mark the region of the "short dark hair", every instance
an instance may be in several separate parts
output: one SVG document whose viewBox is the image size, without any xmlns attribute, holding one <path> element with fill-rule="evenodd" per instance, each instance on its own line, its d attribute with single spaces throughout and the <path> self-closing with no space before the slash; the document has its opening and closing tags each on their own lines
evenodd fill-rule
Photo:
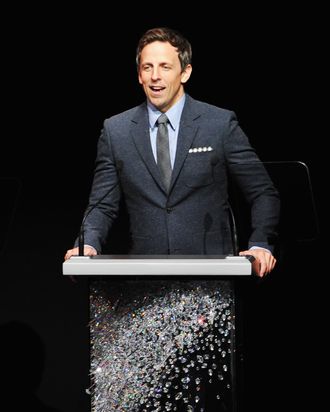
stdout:
<svg viewBox="0 0 330 412">
<path fill-rule="evenodd" d="M 191 64 L 192 56 L 192 50 L 191 45 L 187 39 L 183 35 L 177 31 L 166 27 L 160 27 L 158 28 L 149 29 L 149 30 L 143 34 L 138 43 L 136 54 L 136 61 L 137 67 L 139 67 L 141 54 L 143 48 L 147 45 L 156 41 L 164 42 L 168 42 L 177 49 L 182 71 L 184 70 L 188 64 Z"/>
</svg>

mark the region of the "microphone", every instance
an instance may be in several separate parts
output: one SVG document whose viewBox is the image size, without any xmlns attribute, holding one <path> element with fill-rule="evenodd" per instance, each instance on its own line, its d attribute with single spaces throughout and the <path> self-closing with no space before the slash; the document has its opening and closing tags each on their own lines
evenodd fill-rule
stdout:
<svg viewBox="0 0 330 412">
<path fill-rule="evenodd" d="M 232 243 L 233 252 L 234 256 L 238 256 L 239 255 L 238 246 L 238 241 L 237 228 L 235 218 L 231 205 L 229 203 L 229 209 L 230 223 L 230 227 Z"/>
<path fill-rule="evenodd" d="M 119 185 L 119 176 L 118 177 L 117 181 L 96 203 L 92 204 L 85 214 L 80 227 L 78 241 L 79 256 L 84 256 L 84 235 L 85 227 L 84 229 L 85 222 L 90 213 L 109 195 L 110 195 L 113 190 Z M 122 161 L 118 161 L 116 165 L 116 170 L 117 168 L 118 175 L 121 170 L 122 166 Z"/>
<path fill-rule="evenodd" d="M 239 254 L 238 240 L 237 229 L 235 218 L 232 208 L 230 204 L 228 204 L 229 208 L 230 231 L 232 243 L 232 247 L 234 256 L 238 256 Z M 214 153 L 211 157 L 210 162 L 212 167 L 213 167 L 220 161 L 219 157 L 215 154 Z"/>
</svg>

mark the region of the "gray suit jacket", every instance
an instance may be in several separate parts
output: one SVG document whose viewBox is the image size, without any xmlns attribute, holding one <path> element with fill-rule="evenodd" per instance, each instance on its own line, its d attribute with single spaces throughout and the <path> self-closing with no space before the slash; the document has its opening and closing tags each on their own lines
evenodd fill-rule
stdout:
<svg viewBox="0 0 330 412">
<path fill-rule="evenodd" d="M 131 254 L 232 254 L 232 245 L 229 216 L 228 189 L 229 173 L 242 190 L 251 207 L 252 232 L 248 246 L 262 246 L 272 249 L 279 217 L 279 197 L 268 176 L 255 162 L 259 162 L 257 155 L 239 126 L 234 113 L 193 99 L 187 94 L 181 119 L 175 160 L 170 190 L 168 195 L 163 186 L 160 174 L 151 149 L 147 108 L 145 103 L 134 108 L 105 120 L 103 129 L 99 140 L 94 178 L 87 211 L 96 204 L 85 219 L 85 243 L 93 246 L 101 252 L 112 224 L 118 213 L 121 195 L 123 194 L 129 215 L 131 238 Z M 253 162 L 253 167 L 245 164 Z"/>
</svg>

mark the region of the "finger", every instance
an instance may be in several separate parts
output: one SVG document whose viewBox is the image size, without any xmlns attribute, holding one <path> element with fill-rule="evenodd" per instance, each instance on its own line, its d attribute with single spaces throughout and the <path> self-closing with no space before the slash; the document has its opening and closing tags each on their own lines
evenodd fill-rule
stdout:
<svg viewBox="0 0 330 412">
<path fill-rule="evenodd" d="M 269 274 L 274 268 L 275 267 L 276 259 L 275 259 L 272 257 L 267 264 L 267 274 Z"/>
<path fill-rule="evenodd" d="M 64 258 L 66 260 L 68 260 L 73 254 L 73 250 L 71 249 L 72 250 L 68 250 L 65 255 Z"/>
<path fill-rule="evenodd" d="M 244 251 L 242 251 L 238 253 L 240 254 L 238 255 L 243 256 L 248 254 L 248 252 Z M 252 256 L 252 253 L 251 254 Z"/>
<path fill-rule="evenodd" d="M 255 259 L 252 263 L 252 268 L 253 273 L 259 277 L 260 273 L 260 263 L 259 259 Z"/>
<path fill-rule="evenodd" d="M 276 260 L 275 260 L 273 256 L 271 256 L 267 263 L 267 273 L 269 274 L 273 269 L 275 265 Z"/>
<path fill-rule="evenodd" d="M 259 260 L 260 264 L 259 275 L 260 277 L 264 277 L 267 273 L 268 271 L 268 267 L 266 259 L 262 259 L 262 258 Z"/>
</svg>

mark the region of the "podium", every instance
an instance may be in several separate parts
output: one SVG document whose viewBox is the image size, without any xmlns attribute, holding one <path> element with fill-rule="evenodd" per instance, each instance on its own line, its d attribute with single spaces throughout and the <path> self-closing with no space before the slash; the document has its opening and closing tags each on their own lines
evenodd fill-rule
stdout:
<svg viewBox="0 0 330 412">
<path fill-rule="evenodd" d="M 84 275 L 93 276 L 97 275 L 116 276 L 246 276 L 251 275 L 251 257 L 239 256 L 205 255 L 206 256 L 178 255 L 118 255 L 100 255 L 96 256 L 74 256 L 63 263 L 63 275 Z"/>
<path fill-rule="evenodd" d="M 238 372 L 236 344 L 236 324 L 234 280 L 242 277 L 246 278 L 252 274 L 251 257 L 239 256 L 183 256 L 167 255 L 163 256 L 125 255 L 103 255 L 93 257 L 77 256 L 63 262 L 63 275 L 89 277 L 90 297 L 90 365 L 92 408 L 94 412 L 106 412 L 116 410 L 148 411 L 155 410 L 193 410 L 213 402 L 212 407 L 231 412 L 238 412 Z"/>
</svg>

